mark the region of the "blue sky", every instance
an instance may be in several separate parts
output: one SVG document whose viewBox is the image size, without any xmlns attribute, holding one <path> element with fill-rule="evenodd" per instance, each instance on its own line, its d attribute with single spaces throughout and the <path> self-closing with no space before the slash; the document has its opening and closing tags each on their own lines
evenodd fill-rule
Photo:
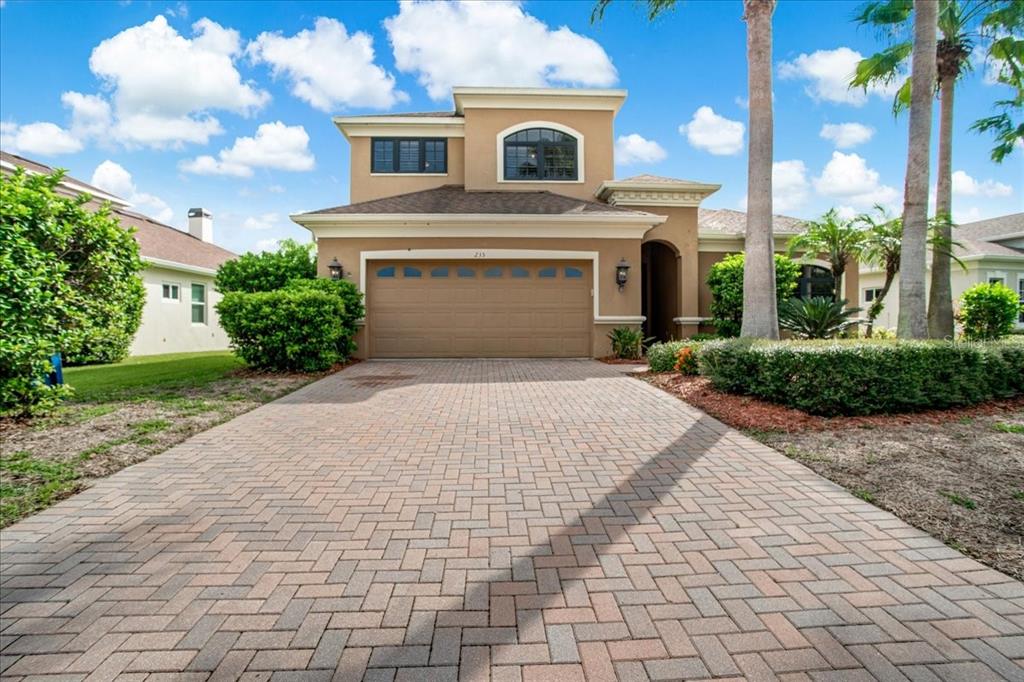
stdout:
<svg viewBox="0 0 1024 682">
<path fill-rule="evenodd" d="M 746 176 L 745 34 L 740 1 L 687 2 L 652 25 L 630 1 L 615 2 L 600 25 L 589 24 L 590 2 L 527 2 L 519 4 L 400 4 L 391 2 L 133 2 L 67 3 L 0 0 L 0 115 L 3 148 L 59 167 L 126 197 L 142 211 L 181 227 L 188 207 L 203 206 L 214 214 L 216 242 L 235 251 L 263 248 L 282 237 L 308 238 L 308 233 L 288 220 L 289 213 L 348 203 L 348 148 L 330 115 L 450 109 L 450 85 L 574 85 L 627 88 L 629 97 L 617 120 L 617 178 L 644 172 L 723 184 L 706 206 L 743 208 Z M 842 84 L 858 58 L 880 47 L 875 35 L 849 21 L 857 3 L 780 0 L 774 19 L 776 212 L 810 218 L 835 205 L 847 212 L 866 210 L 875 202 L 901 206 L 907 118 L 892 118 L 889 91 L 849 92 Z M 958 89 L 954 141 L 954 215 L 960 222 L 1023 210 L 1024 156 L 1018 151 L 1000 166 L 988 160 L 990 141 L 966 128 L 1008 92 L 988 79 L 981 63 Z"/>
</svg>

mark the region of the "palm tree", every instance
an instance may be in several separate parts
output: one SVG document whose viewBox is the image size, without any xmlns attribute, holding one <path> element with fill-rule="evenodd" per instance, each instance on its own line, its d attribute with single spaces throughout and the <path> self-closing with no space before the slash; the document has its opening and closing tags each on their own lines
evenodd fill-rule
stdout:
<svg viewBox="0 0 1024 682">
<path fill-rule="evenodd" d="M 779 339 L 777 302 L 775 296 L 774 243 L 772 217 L 773 110 L 772 99 L 772 17 L 776 0 L 743 0 L 743 18 L 747 25 L 748 92 L 749 106 L 748 195 L 743 296 L 743 317 L 741 337 Z M 652 20 L 676 6 L 675 0 L 645 0 L 648 19 Z M 612 0 L 597 0 L 591 15 L 591 21 L 599 21 Z"/>
<path fill-rule="evenodd" d="M 839 217 L 835 208 L 828 210 L 818 221 L 806 221 L 804 231 L 791 239 L 787 251 L 792 258 L 797 252 L 802 252 L 804 261 L 824 253 L 829 262 L 834 284 L 833 300 L 839 300 L 841 296 L 840 286 L 848 264 L 859 258 L 864 245 L 866 233 L 850 220 L 845 220 Z"/>
<path fill-rule="evenodd" d="M 908 152 L 905 179 L 903 214 L 903 235 L 900 265 L 901 279 L 897 335 L 902 338 L 922 339 L 927 337 L 925 281 L 927 242 L 930 144 L 933 93 L 936 76 L 936 56 L 938 5 L 932 0 L 914 0 L 914 35 L 912 48 Z"/>
<path fill-rule="evenodd" d="M 884 301 L 899 271 L 903 231 L 901 217 L 891 217 L 881 205 L 875 205 L 878 218 L 867 214 L 859 215 L 854 221 L 864 230 L 864 240 L 861 255 L 863 262 L 880 267 L 884 273 L 883 287 L 874 297 L 868 309 L 868 321 L 866 329 L 866 336 L 871 337 L 875 319 L 882 313 Z"/>
<path fill-rule="evenodd" d="M 955 83 L 970 67 L 969 58 L 976 43 L 984 40 L 987 44 L 986 58 L 999 66 L 999 79 L 1017 89 L 1017 110 L 1024 106 L 1021 65 L 1024 60 L 1024 42 L 1014 37 L 1024 25 L 1024 4 L 1016 0 L 939 0 L 937 20 L 941 39 L 937 40 L 937 84 L 940 104 L 936 204 L 938 227 L 937 243 L 949 242 L 952 237 L 952 148 Z M 929 335 L 934 338 L 947 338 L 953 335 L 953 315 L 951 281 L 951 255 L 948 250 L 933 249 L 930 292 L 927 311 Z M 911 52 L 911 42 L 902 39 L 859 63 L 851 85 L 867 88 L 872 83 L 893 81 L 900 75 Z M 900 35 L 907 25 L 914 5 L 908 0 L 875 0 L 864 5 L 854 20 L 863 25 L 870 25 L 892 35 Z M 1000 162 L 1013 147 L 1014 137 L 1009 113 L 975 122 L 972 128 L 980 130 L 996 129 L 1000 140 L 993 152 L 992 158 Z M 899 90 L 893 104 L 894 114 L 904 110 L 909 104 L 911 88 L 909 78 Z M 1014 101 L 996 103 L 1011 111 Z M 1017 132 L 1024 138 L 1024 124 Z"/>
</svg>

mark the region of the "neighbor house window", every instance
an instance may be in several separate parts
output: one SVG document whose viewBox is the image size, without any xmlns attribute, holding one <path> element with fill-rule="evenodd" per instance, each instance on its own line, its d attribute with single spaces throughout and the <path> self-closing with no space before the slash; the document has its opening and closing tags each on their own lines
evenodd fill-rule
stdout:
<svg viewBox="0 0 1024 682">
<path fill-rule="evenodd" d="M 1021 305 L 1021 311 L 1019 315 L 1018 322 L 1024 325 L 1024 273 L 1021 273 L 1018 277 L 1018 287 L 1019 301 Z"/>
<path fill-rule="evenodd" d="M 864 290 L 864 303 L 870 303 L 880 298 L 883 288 L 868 288 Z"/>
<path fill-rule="evenodd" d="M 1001 284 L 1005 285 L 1005 276 L 1001 275 L 990 275 L 988 278 L 988 284 Z"/>
<path fill-rule="evenodd" d="M 815 265 L 803 265 L 797 285 L 796 297 L 803 299 L 814 297 L 832 297 L 835 289 L 834 278 L 829 270 Z"/>
<path fill-rule="evenodd" d="M 513 180 L 573 181 L 578 179 L 577 155 L 578 147 L 578 140 L 569 134 L 548 128 L 531 128 L 510 134 L 504 140 L 504 179 Z"/>
<path fill-rule="evenodd" d="M 178 283 L 162 283 L 162 300 L 170 302 L 178 302 L 180 299 L 180 289 Z"/>
<path fill-rule="evenodd" d="M 206 324 L 207 320 L 206 295 L 206 285 L 193 283 L 191 285 L 191 321 L 195 324 Z"/>
<path fill-rule="evenodd" d="M 447 141 L 443 139 L 401 138 L 373 138 L 372 143 L 371 173 L 447 173 Z"/>
</svg>

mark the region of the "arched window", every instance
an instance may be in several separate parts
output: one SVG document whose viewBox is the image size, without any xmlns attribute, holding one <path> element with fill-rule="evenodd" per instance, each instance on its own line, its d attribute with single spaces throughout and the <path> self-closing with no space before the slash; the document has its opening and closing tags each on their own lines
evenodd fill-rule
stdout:
<svg viewBox="0 0 1024 682">
<path fill-rule="evenodd" d="M 815 297 L 833 297 L 835 289 L 835 282 L 830 270 L 816 265 L 803 265 L 795 296 L 804 299 Z"/>
<path fill-rule="evenodd" d="M 504 137 L 504 180 L 574 181 L 578 179 L 578 140 L 570 134 L 549 128 L 538 127 L 521 130 Z"/>
</svg>

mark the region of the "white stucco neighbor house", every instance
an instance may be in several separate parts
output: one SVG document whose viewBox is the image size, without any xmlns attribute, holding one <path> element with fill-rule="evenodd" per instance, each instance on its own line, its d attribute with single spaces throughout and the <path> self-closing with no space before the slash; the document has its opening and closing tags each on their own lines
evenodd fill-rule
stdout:
<svg viewBox="0 0 1024 682">
<path fill-rule="evenodd" d="M 953 251 L 964 264 L 964 268 L 953 262 L 951 278 L 954 309 L 958 306 L 958 299 L 965 290 L 978 283 L 1000 282 L 1018 293 L 1020 299 L 1024 302 L 1024 213 L 1017 213 L 957 226 L 953 231 L 953 239 L 960 244 Z M 869 307 L 884 283 L 884 271 L 862 265 L 860 272 L 860 301 L 856 304 L 865 309 Z M 876 326 L 895 329 L 897 325 L 899 306 L 899 278 L 898 276 L 884 300 L 884 308 L 876 322 Z M 1018 318 L 1018 328 L 1024 329 L 1024 312 Z"/>
<path fill-rule="evenodd" d="M 130 355 L 147 355 L 169 353 L 226 350 L 230 341 L 220 326 L 215 307 L 221 296 L 214 290 L 214 276 L 218 266 L 237 255 L 213 243 L 213 225 L 210 213 L 201 208 L 188 209 L 188 232 L 165 224 L 132 210 L 124 199 L 67 175 L 60 188 L 70 194 L 90 193 L 96 203 L 109 202 L 113 212 L 125 228 L 133 228 L 145 266 L 141 276 L 147 294 L 140 327 L 130 349 Z M 0 152 L 0 170 L 7 173 L 20 166 L 33 173 L 51 173 L 53 169 L 41 163 L 5 152 Z"/>
</svg>

